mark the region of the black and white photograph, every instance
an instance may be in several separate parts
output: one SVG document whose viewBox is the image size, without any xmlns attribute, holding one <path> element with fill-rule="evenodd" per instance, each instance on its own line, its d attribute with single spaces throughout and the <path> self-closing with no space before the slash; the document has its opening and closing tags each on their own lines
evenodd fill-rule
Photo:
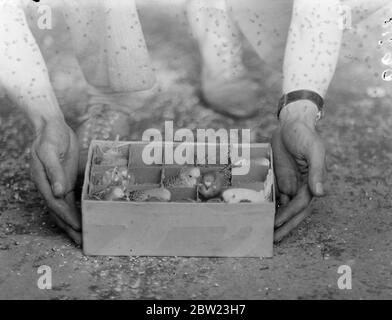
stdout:
<svg viewBox="0 0 392 320">
<path fill-rule="evenodd" d="M 0 0 L 0 300 L 110 300 L 145 301 L 139 310 L 146 319 L 175 319 L 235 316 L 243 318 L 251 311 L 246 302 L 265 300 L 392 300 L 392 0 Z"/>
</svg>

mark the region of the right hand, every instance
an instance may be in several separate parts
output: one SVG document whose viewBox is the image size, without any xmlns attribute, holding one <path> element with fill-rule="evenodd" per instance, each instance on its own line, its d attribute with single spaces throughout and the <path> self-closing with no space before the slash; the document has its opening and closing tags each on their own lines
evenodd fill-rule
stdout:
<svg viewBox="0 0 392 320">
<path fill-rule="evenodd" d="M 320 197 L 324 196 L 325 151 L 324 143 L 315 129 L 314 120 L 310 121 L 303 119 L 291 119 L 286 116 L 285 120 L 281 120 L 280 126 L 273 136 L 272 146 L 274 153 L 275 172 L 279 191 L 281 207 L 279 209 L 275 221 L 275 241 L 279 242 L 303 221 L 311 213 L 311 209 L 310 205 L 313 197 Z"/>
<path fill-rule="evenodd" d="M 78 167 L 79 150 L 78 146 L 77 139 L 74 133 L 62 119 L 52 119 L 43 124 L 38 131 L 37 137 L 33 142 L 31 150 L 31 175 L 34 182 L 46 201 L 52 217 L 56 223 L 76 244 L 80 245 L 82 241 L 81 234 L 81 219 L 75 203 L 74 189 L 76 182 Z"/>
</svg>

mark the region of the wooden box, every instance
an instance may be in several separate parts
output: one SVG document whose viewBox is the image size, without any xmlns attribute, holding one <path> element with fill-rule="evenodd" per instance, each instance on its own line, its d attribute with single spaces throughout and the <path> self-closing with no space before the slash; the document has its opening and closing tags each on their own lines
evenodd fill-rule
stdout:
<svg viewBox="0 0 392 320">
<path fill-rule="evenodd" d="M 159 186 L 163 176 L 174 174 L 184 165 L 167 163 L 168 154 L 180 144 L 162 142 L 163 152 L 157 156 L 161 160 L 147 165 L 141 157 L 149 143 L 141 142 L 121 142 L 93 141 L 90 147 L 82 195 L 83 245 L 85 255 L 142 256 L 242 257 L 271 257 L 273 253 L 273 240 L 275 209 L 275 187 L 273 181 L 267 188 L 271 188 L 271 196 L 269 200 L 260 204 L 248 203 L 229 204 L 200 202 L 197 188 L 171 188 L 172 202 L 149 202 L 105 201 L 92 199 L 91 195 L 99 186 L 100 173 L 114 164 L 98 163 L 96 154 L 114 147 L 124 155 L 117 164 L 126 165 L 134 173 L 136 182 L 134 188 L 142 190 Z M 232 187 L 247 188 L 258 190 L 265 188 L 267 175 L 273 175 L 273 163 L 271 146 L 267 144 L 251 144 L 249 148 L 250 159 L 248 173 L 232 176 Z M 187 155 L 186 161 L 200 167 L 202 173 L 206 170 L 223 165 L 222 154 L 219 149 L 223 146 L 196 143 L 190 148 L 194 148 L 194 154 Z M 235 156 L 233 150 L 241 146 L 227 145 L 222 150 L 229 150 L 227 156 L 229 163 L 238 163 L 241 157 Z M 251 159 L 269 159 L 261 164 Z M 205 149 L 200 158 L 196 148 Z M 205 164 L 206 162 L 213 163 L 216 159 L 218 164 Z M 214 147 L 217 152 L 213 153 Z"/>
</svg>

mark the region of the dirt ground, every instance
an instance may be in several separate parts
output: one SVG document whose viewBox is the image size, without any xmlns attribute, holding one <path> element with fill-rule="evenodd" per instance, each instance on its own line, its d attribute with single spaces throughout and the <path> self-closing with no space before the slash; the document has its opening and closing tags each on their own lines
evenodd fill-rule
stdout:
<svg viewBox="0 0 392 320">
<path fill-rule="evenodd" d="M 355 29 L 346 36 L 338 71 L 328 96 L 327 113 L 319 128 L 328 148 L 328 196 L 313 203 L 313 215 L 280 244 L 275 246 L 274 259 L 164 258 L 130 257 L 85 257 L 54 225 L 40 196 L 29 179 L 28 157 L 31 132 L 23 115 L 3 99 L 0 108 L 0 299 L 392 299 L 392 109 L 390 84 L 379 79 L 383 68 L 379 62 L 382 56 L 375 48 L 380 34 L 379 28 L 370 29 L 365 26 L 366 34 Z M 279 95 L 279 86 L 270 81 L 272 72 L 248 49 L 244 60 L 263 90 L 262 111 L 258 117 L 248 121 L 235 122 L 204 108 L 198 97 L 200 64 L 197 48 L 188 33 L 181 7 L 169 8 L 140 6 L 142 22 L 158 78 L 158 84 L 150 93 L 134 95 L 134 113 L 129 120 L 134 130 L 131 139 L 139 139 L 144 129 L 152 127 L 161 128 L 165 119 L 174 119 L 177 127 L 202 128 L 237 127 L 253 128 L 253 142 L 270 136 L 277 123 L 274 117 L 275 104 Z M 77 72 L 67 73 L 76 64 L 71 56 L 66 36 L 62 36 L 64 27 L 60 22 L 56 29 L 37 34 L 50 67 L 53 82 L 66 114 L 71 118 L 76 108 L 69 107 L 83 101 L 83 80 Z M 51 266 L 53 273 L 53 290 L 39 290 L 37 268 L 42 265 Z M 339 290 L 337 269 L 342 265 L 351 265 L 353 279 L 352 290 Z M 372 93 L 373 86 L 379 89 L 377 99 Z"/>
</svg>

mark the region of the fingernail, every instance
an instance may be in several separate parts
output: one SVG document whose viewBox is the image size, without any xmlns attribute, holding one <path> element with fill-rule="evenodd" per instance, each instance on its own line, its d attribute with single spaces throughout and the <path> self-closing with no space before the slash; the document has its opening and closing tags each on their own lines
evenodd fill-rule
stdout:
<svg viewBox="0 0 392 320">
<path fill-rule="evenodd" d="M 323 193 L 323 187 L 322 183 L 317 183 L 316 186 L 316 192 L 318 195 L 322 195 Z"/>
<path fill-rule="evenodd" d="M 62 183 L 57 182 L 55 183 L 54 183 L 53 187 L 53 191 L 55 195 L 61 195 L 63 192 L 63 188 L 61 184 Z"/>
</svg>

